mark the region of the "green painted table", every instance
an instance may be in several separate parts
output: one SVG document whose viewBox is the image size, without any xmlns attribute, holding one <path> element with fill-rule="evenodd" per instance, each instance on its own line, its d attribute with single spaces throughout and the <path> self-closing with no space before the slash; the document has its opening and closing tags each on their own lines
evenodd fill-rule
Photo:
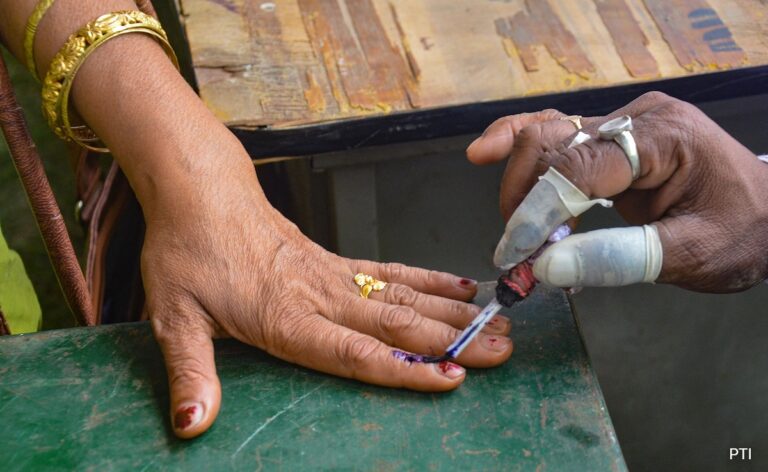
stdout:
<svg viewBox="0 0 768 472">
<path fill-rule="evenodd" d="M 176 440 L 168 426 L 168 393 L 161 355 L 146 323 L 74 329 L 0 338 L 0 470 L 195 470 L 499 470 L 626 470 L 623 458 L 595 376 L 591 368 L 566 297 L 561 291 L 540 289 L 512 312 L 516 350 L 511 361 L 495 370 L 471 370 L 465 383 L 456 392 L 435 395 L 380 388 L 319 374 L 277 360 L 258 350 L 230 340 L 217 342 L 217 362 L 224 393 L 222 410 L 216 423 L 206 435 L 191 441 Z M 484 286 L 479 300 L 488 299 L 490 286 Z"/>
</svg>

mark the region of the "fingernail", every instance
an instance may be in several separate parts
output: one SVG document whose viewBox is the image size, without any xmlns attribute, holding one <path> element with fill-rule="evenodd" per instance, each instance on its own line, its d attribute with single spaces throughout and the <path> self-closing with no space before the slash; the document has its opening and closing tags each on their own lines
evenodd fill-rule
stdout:
<svg viewBox="0 0 768 472">
<path fill-rule="evenodd" d="M 185 430 L 196 425 L 201 421 L 203 414 L 203 409 L 201 403 L 194 403 L 192 404 L 184 404 L 178 408 L 174 417 L 174 425 L 177 430 Z"/>
<path fill-rule="evenodd" d="M 435 363 L 437 371 L 446 377 L 454 379 L 458 378 L 465 374 L 465 369 L 458 365 L 454 363 L 446 361 L 443 361 L 437 364 Z"/>
<path fill-rule="evenodd" d="M 490 328 L 495 331 L 502 332 L 507 328 L 510 323 L 509 319 L 503 316 L 496 315 L 490 320 L 485 324 Z"/>
<path fill-rule="evenodd" d="M 473 151 L 475 151 L 479 142 L 482 140 L 485 133 L 480 137 L 476 138 L 468 147 L 466 151 L 467 154 L 469 155 L 473 154 Z"/>
<path fill-rule="evenodd" d="M 477 281 L 472 279 L 465 278 L 461 278 L 458 282 L 459 285 L 463 288 L 471 288 L 477 285 Z"/>
<path fill-rule="evenodd" d="M 497 352 L 501 352 L 506 351 L 509 347 L 511 343 L 511 339 L 503 336 L 495 336 L 481 335 L 479 340 L 482 346 L 487 349 L 493 351 Z"/>
</svg>

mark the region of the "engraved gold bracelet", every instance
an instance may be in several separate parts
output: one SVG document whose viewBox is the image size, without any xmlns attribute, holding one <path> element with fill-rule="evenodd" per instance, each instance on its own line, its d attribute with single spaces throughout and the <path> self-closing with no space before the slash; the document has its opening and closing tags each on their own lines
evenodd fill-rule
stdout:
<svg viewBox="0 0 768 472">
<path fill-rule="evenodd" d="M 178 62 L 175 54 L 160 23 L 154 18 L 139 11 L 119 11 L 100 16 L 86 25 L 69 37 L 53 59 L 43 83 L 42 98 L 44 115 L 56 135 L 67 141 L 73 141 L 90 150 L 98 152 L 110 152 L 107 148 L 92 144 L 98 142 L 98 137 L 86 125 L 74 129 L 71 125 L 69 115 L 69 94 L 77 72 L 90 54 L 107 41 L 121 35 L 129 33 L 145 33 L 155 38 L 178 69 Z"/>
<path fill-rule="evenodd" d="M 34 51 L 34 45 L 37 29 L 40 22 L 55 0 L 40 0 L 35 7 L 26 24 L 24 40 L 24 50 L 26 63 L 27 67 L 32 74 L 38 81 L 40 80 L 36 65 Z"/>
</svg>

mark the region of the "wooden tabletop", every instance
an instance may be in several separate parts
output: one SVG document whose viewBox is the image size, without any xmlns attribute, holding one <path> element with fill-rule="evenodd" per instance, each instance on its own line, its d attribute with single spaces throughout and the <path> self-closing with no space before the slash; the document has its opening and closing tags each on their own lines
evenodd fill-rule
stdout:
<svg viewBox="0 0 768 472">
<path fill-rule="evenodd" d="M 224 122 L 233 127 L 279 129 L 411 111 L 660 80 L 768 64 L 768 10 L 762 0 L 276 0 L 179 0 L 200 94 L 212 111 Z"/>
<path fill-rule="evenodd" d="M 160 353 L 146 322 L 45 332 L 32 335 L 0 337 L 0 407 L 4 420 L 0 425 L 0 470 L 8 472 L 19 470 L 367 470 L 626 470 L 616 437 L 567 300 L 562 291 L 538 289 L 533 296 L 508 313 L 513 321 L 514 355 L 506 365 L 490 370 L 470 369 L 465 383 L 454 393 L 430 394 L 374 387 L 313 372 L 279 361 L 256 349 L 228 340 L 216 342 L 216 361 L 223 388 L 223 402 L 220 416 L 210 431 L 194 441 L 177 440 L 169 429 L 167 380 Z M 483 286 L 482 299 L 490 297 L 491 286 Z"/>
</svg>

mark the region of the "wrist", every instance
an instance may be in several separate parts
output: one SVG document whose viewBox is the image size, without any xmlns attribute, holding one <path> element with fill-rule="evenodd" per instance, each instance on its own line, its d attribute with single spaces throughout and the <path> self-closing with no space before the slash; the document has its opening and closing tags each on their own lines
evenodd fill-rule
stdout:
<svg viewBox="0 0 768 472">
<path fill-rule="evenodd" d="M 107 42 L 91 55 L 78 74 L 73 85 L 72 100 L 81 116 L 111 150 L 135 191 L 148 220 L 155 214 L 166 212 L 173 208 L 187 208 L 224 191 L 229 187 L 260 191 L 252 164 L 243 147 L 230 131 L 213 116 L 175 69 L 159 45 L 150 36 L 131 34 Z"/>
</svg>

